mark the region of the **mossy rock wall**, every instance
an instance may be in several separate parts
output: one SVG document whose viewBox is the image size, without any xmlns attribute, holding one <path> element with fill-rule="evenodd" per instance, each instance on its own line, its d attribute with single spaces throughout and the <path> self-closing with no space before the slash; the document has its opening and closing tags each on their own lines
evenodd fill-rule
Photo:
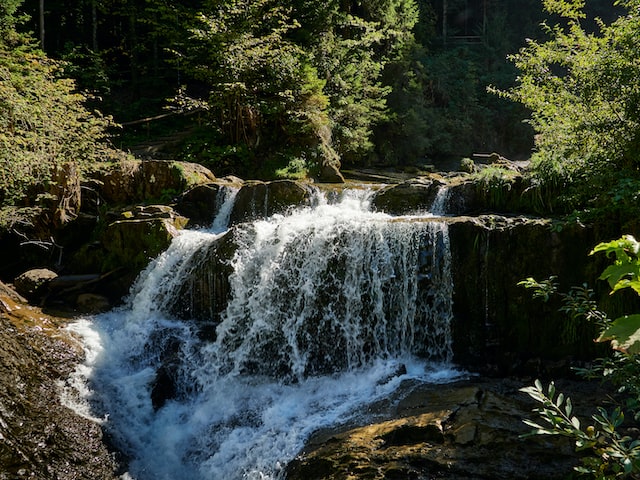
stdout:
<svg viewBox="0 0 640 480">
<path fill-rule="evenodd" d="M 151 160 L 142 161 L 138 160 L 129 160 L 123 162 L 115 163 L 103 168 L 91 176 L 97 181 L 97 188 L 104 201 L 109 204 L 130 204 L 162 200 L 169 200 L 176 195 L 195 185 L 214 182 L 215 178 L 214 174 L 201 165 L 187 162 Z"/>
<path fill-rule="evenodd" d="M 588 255 L 596 241 L 592 230 L 579 224 L 566 225 L 561 231 L 554 231 L 552 221 L 541 219 L 514 218 L 486 215 L 474 218 L 462 217 L 451 219 L 449 231 L 451 246 L 454 292 L 454 345 L 456 361 L 466 365 L 490 365 L 500 373 L 511 373 L 552 368 L 555 361 L 559 369 L 567 359 L 591 358 L 597 352 L 593 340 L 596 330 L 584 321 L 572 322 L 557 310 L 562 305 L 557 301 L 546 302 L 532 298 L 532 292 L 517 284 L 529 276 L 541 281 L 555 274 L 563 291 L 586 282 L 603 290 L 605 285 L 597 284 L 597 260 L 590 259 Z"/>
</svg>

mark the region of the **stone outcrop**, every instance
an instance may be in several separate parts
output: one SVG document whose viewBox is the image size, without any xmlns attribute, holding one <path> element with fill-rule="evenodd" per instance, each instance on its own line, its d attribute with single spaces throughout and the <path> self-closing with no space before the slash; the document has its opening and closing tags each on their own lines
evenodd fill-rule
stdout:
<svg viewBox="0 0 640 480">
<path fill-rule="evenodd" d="M 332 478 L 356 478 L 361 480 L 412 479 L 473 480 L 498 479 L 549 480 L 565 478 L 579 462 L 579 456 L 573 450 L 570 440 L 556 437 L 537 437 L 525 440 L 519 437 L 530 429 L 522 423 L 522 418 L 532 418 L 532 402 L 517 390 L 523 385 L 508 380 L 484 382 L 470 380 L 459 384 L 435 386 L 419 385 L 407 388 L 409 392 L 404 398 L 389 400 L 390 408 L 385 406 L 372 423 L 347 427 L 340 430 L 320 433 L 310 440 L 304 451 L 288 465 L 286 479 L 291 480 L 318 480 Z M 569 383 L 562 387 L 569 393 L 577 393 L 575 397 L 584 413 L 591 412 L 593 397 L 604 394 L 592 385 Z"/>
<path fill-rule="evenodd" d="M 112 204 L 132 204 L 150 201 L 167 200 L 195 185 L 214 182 L 216 178 L 211 171 L 196 163 L 156 160 L 129 160 L 111 164 L 102 168 L 92 175 L 92 180 L 89 186 L 97 191 L 105 203 Z"/>
<path fill-rule="evenodd" d="M 401 215 L 414 213 L 429 210 L 435 199 L 439 188 L 446 184 L 442 179 L 435 176 L 422 177 L 406 181 L 399 184 L 386 187 L 377 192 L 372 202 L 373 207 L 380 211 L 394 215 Z"/>
<path fill-rule="evenodd" d="M 116 480 L 116 462 L 106 447 L 99 425 L 75 413 L 60 402 L 58 381 L 67 377 L 81 357 L 82 350 L 61 328 L 64 324 L 63 320 L 45 315 L 40 310 L 26 305 L 4 285 L 0 283 L 0 479 L 28 478 L 35 480 L 65 479 L 74 480 Z"/>
<path fill-rule="evenodd" d="M 214 217 L 214 215 L 220 207 L 221 190 L 226 187 L 219 184 L 202 184 L 194 187 L 185 192 L 176 199 L 175 209 L 179 214 L 189 218 L 189 225 L 192 227 L 205 227 L 210 225 Z"/>
<path fill-rule="evenodd" d="M 448 219 L 454 286 L 454 345 L 456 361 L 464 365 L 491 365 L 499 373 L 506 374 L 526 371 L 533 374 L 541 370 L 557 368 L 567 370 L 567 359 L 592 358 L 596 351 L 593 326 L 585 322 L 569 323 L 565 315 L 558 313 L 559 302 L 546 303 L 532 297 L 532 293 L 517 283 L 531 276 L 540 281 L 556 274 L 564 289 L 587 282 L 594 287 L 601 269 L 589 262 L 588 254 L 596 241 L 593 230 L 577 223 L 565 225 L 561 232 L 554 230 L 552 220 L 485 215 L 477 217 L 457 217 Z"/>
<path fill-rule="evenodd" d="M 116 220 L 108 225 L 100 239 L 101 247 L 105 254 L 102 260 L 100 271 L 107 271 L 123 267 L 126 272 L 126 276 L 133 280 L 144 267 L 153 259 L 168 248 L 173 238 L 177 235 L 179 230 L 186 226 L 188 219 L 176 214 L 171 207 L 159 205 L 152 206 L 138 206 L 131 210 L 126 210 L 120 213 Z"/>
<path fill-rule="evenodd" d="M 281 180 L 270 182 L 246 182 L 238 192 L 230 219 L 231 224 L 250 221 L 268 217 L 274 214 L 283 213 L 292 208 L 303 204 L 310 199 L 310 191 L 301 183 L 289 180 Z"/>
</svg>

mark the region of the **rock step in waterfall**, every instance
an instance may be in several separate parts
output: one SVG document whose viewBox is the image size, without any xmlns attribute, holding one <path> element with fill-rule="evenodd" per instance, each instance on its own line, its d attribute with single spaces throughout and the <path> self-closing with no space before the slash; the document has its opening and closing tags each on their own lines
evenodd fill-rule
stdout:
<svg viewBox="0 0 640 480">
<path fill-rule="evenodd" d="M 451 270 L 447 226 L 428 213 L 420 222 L 412 217 L 396 218 L 371 210 L 369 191 L 344 191 L 338 201 L 331 203 L 321 194 L 308 206 L 260 220 L 238 224 L 226 232 L 184 231 L 140 276 L 125 307 L 76 326 L 84 334 L 89 348 L 87 371 L 77 373 L 89 379 L 93 415 L 108 417 L 104 426 L 129 459 L 129 473 L 134 479 L 279 478 L 286 463 L 295 456 L 313 430 L 353 420 L 365 404 L 388 397 L 404 380 L 446 381 L 460 374 L 451 366 Z M 202 296 L 216 297 L 216 266 L 226 268 L 226 305 L 197 305 Z M 235 193 L 231 192 L 220 211 L 227 215 Z"/>
</svg>

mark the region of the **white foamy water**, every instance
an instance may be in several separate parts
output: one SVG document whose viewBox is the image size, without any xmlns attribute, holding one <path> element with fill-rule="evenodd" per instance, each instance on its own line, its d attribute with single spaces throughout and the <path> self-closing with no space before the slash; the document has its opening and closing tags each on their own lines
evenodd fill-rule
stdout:
<svg viewBox="0 0 640 480">
<path fill-rule="evenodd" d="M 74 328 L 85 340 L 87 360 L 70 380 L 70 386 L 77 384 L 84 401 L 84 414 L 102 419 L 105 429 L 129 460 L 127 476 L 136 480 L 277 479 L 314 431 L 359 419 L 370 403 L 390 397 L 404 380 L 415 379 L 427 382 L 446 382 L 460 374 L 450 364 L 451 279 L 446 225 L 433 221 L 394 220 L 385 214 L 369 212 L 368 194 L 351 192 L 334 205 L 322 200 L 315 206 L 236 228 L 238 247 L 231 261 L 228 308 L 220 314 L 215 339 L 202 340 L 197 322 L 172 318 L 167 307 L 195 267 L 190 260 L 224 233 L 185 231 L 145 270 L 133 288 L 127 306 L 76 324 Z M 161 403 L 152 400 L 160 372 L 170 379 Z"/>
</svg>

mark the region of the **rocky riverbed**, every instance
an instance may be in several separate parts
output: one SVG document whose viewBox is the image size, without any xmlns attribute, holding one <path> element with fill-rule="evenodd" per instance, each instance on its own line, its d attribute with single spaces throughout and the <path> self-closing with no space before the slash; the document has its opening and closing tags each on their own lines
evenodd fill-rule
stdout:
<svg viewBox="0 0 640 480">
<path fill-rule="evenodd" d="M 99 425 L 78 415 L 61 403 L 60 384 L 82 359 L 82 347 L 62 329 L 67 320 L 46 315 L 39 309 L 29 306 L 5 285 L 0 284 L 0 479 L 68 480 L 95 479 L 107 480 L 115 478 L 116 462 L 106 445 Z"/>
<path fill-rule="evenodd" d="M 534 402 L 518 390 L 531 379 L 489 379 L 473 378 L 452 384 L 435 386 L 431 385 L 408 384 L 398 397 L 375 407 L 369 413 L 376 419 L 357 425 L 347 425 L 331 431 L 318 432 L 309 442 L 306 449 L 289 465 L 287 479 L 292 480 L 348 479 L 373 480 L 394 479 L 435 480 L 479 480 L 496 479 L 549 480 L 566 478 L 580 461 L 569 438 L 541 436 L 522 438 L 530 429 L 521 421 L 525 418 L 535 419 Z M 573 397 L 577 412 L 588 415 L 606 394 L 598 384 L 565 380 L 558 382 L 558 387 Z"/>
</svg>

